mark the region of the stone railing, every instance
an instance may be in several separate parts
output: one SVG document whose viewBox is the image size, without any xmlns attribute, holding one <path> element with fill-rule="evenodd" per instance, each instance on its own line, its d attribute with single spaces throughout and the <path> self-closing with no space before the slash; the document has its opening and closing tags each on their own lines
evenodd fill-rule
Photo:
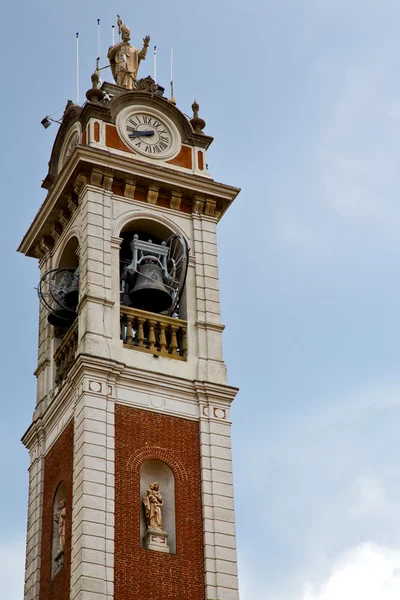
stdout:
<svg viewBox="0 0 400 600">
<path fill-rule="evenodd" d="M 187 325 L 186 321 L 166 316 L 129 307 L 121 306 L 121 338 L 125 347 L 131 348 L 152 354 L 180 360 L 186 360 L 187 348 Z"/>
<path fill-rule="evenodd" d="M 60 385 L 67 374 L 75 359 L 75 356 L 78 345 L 78 319 L 76 319 L 64 337 L 59 347 L 54 354 L 54 359 L 56 367 L 56 373 L 55 384 Z"/>
</svg>

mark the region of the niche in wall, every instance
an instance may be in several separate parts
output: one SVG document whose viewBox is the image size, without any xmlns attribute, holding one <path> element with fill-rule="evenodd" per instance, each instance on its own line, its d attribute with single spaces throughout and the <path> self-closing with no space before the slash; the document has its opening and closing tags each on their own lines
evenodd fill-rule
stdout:
<svg viewBox="0 0 400 600">
<path fill-rule="evenodd" d="M 64 564 L 64 550 L 60 546 L 60 531 L 63 526 L 65 535 L 65 517 L 68 510 L 70 510 L 66 505 L 66 486 L 63 480 L 59 485 L 55 494 L 53 504 L 52 548 L 51 565 L 51 578 L 53 579 L 56 573 L 62 569 Z"/>
<path fill-rule="evenodd" d="M 159 482 L 159 490 L 162 496 L 164 503 L 162 507 L 162 527 L 169 535 L 167 539 L 170 553 L 176 554 L 176 537 L 175 514 L 175 485 L 173 472 L 167 464 L 158 460 L 149 460 L 142 464 L 140 475 L 140 538 L 141 546 L 144 547 L 143 538 L 147 529 L 143 504 L 142 499 L 147 494 L 147 490 L 152 483 Z"/>
</svg>

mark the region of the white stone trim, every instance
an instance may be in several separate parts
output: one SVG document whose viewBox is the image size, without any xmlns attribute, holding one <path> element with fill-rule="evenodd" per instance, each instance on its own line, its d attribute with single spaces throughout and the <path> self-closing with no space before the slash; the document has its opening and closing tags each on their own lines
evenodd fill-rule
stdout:
<svg viewBox="0 0 400 600">
<path fill-rule="evenodd" d="M 236 540 L 230 443 L 230 424 L 228 420 L 221 424 L 214 420 L 214 405 L 202 404 L 202 408 L 200 420 L 200 440 L 203 516 L 205 559 L 206 599 L 238 600 L 239 596 L 238 590 Z"/>
<path fill-rule="evenodd" d="M 180 132 L 174 122 L 164 113 L 156 108 L 138 104 L 124 107 L 118 114 L 116 120 L 116 128 L 119 135 L 127 147 L 131 149 L 135 157 L 143 160 L 152 164 L 158 164 L 174 158 L 180 151 L 182 143 Z M 126 131 L 126 126 L 128 119 L 137 113 L 145 113 L 164 124 L 169 128 L 172 139 L 171 147 L 165 152 L 149 156 L 141 152 L 136 150 Z"/>
<path fill-rule="evenodd" d="M 25 574 L 24 600 L 39 600 L 41 564 L 42 513 L 43 509 L 44 467 L 44 441 L 42 437 L 31 447 L 31 464 L 29 468 L 29 483 L 28 506 L 27 532 Z"/>
<path fill-rule="evenodd" d="M 98 373 L 95 377 L 88 374 L 82 379 L 80 387 L 81 392 L 75 406 L 74 469 L 72 523 L 72 554 L 70 600 L 87 597 L 113 600 L 114 562 L 113 550 L 114 536 L 114 491 L 115 483 L 114 474 L 115 468 L 114 449 L 115 445 L 114 422 L 114 406 L 113 387 L 105 377 Z"/>
</svg>

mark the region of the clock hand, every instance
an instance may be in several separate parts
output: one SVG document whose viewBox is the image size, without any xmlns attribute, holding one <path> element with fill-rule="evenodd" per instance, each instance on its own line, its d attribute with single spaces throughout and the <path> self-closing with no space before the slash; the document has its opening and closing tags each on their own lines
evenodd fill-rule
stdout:
<svg viewBox="0 0 400 600">
<path fill-rule="evenodd" d="M 139 137 L 149 137 L 154 135 L 154 131 L 150 130 L 134 130 L 130 133 L 129 132 L 128 137 L 132 138 Z"/>
</svg>

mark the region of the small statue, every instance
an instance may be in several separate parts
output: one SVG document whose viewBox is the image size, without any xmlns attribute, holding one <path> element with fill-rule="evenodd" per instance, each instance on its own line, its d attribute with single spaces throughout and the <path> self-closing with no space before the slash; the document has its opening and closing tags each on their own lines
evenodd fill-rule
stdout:
<svg viewBox="0 0 400 600">
<path fill-rule="evenodd" d="M 127 24 L 123 24 L 118 14 L 118 19 L 117 21 L 119 32 L 122 37 L 122 41 L 109 48 L 108 53 L 108 58 L 110 62 L 111 69 L 115 82 L 120 86 L 128 90 L 134 89 L 140 62 L 141 60 L 145 60 L 150 40 L 148 34 L 143 40 L 144 44 L 141 52 L 129 44 L 130 36 L 130 30 Z"/>
<path fill-rule="evenodd" d="M 59 546 L 57 554 L 64 551 L 65 543 L 65 531 L 66 509 L 66 504 L 65 500 L 61 500 L 55 514 L 54 519 L 57 524 L 58 524 L 58 528 Z"/>
<path fill-rule="evenodd" d="M 151 484 L 147 490 L 147 495 L 143 497 L 143 502 L 145 509 L 145 514 L 147 526 L 149 528 L 162 530 L 162 519 L 161 508 L 164 503 L 161 493 L 159 491 L 159 484 L 156 482 Z"/>
</svg>

